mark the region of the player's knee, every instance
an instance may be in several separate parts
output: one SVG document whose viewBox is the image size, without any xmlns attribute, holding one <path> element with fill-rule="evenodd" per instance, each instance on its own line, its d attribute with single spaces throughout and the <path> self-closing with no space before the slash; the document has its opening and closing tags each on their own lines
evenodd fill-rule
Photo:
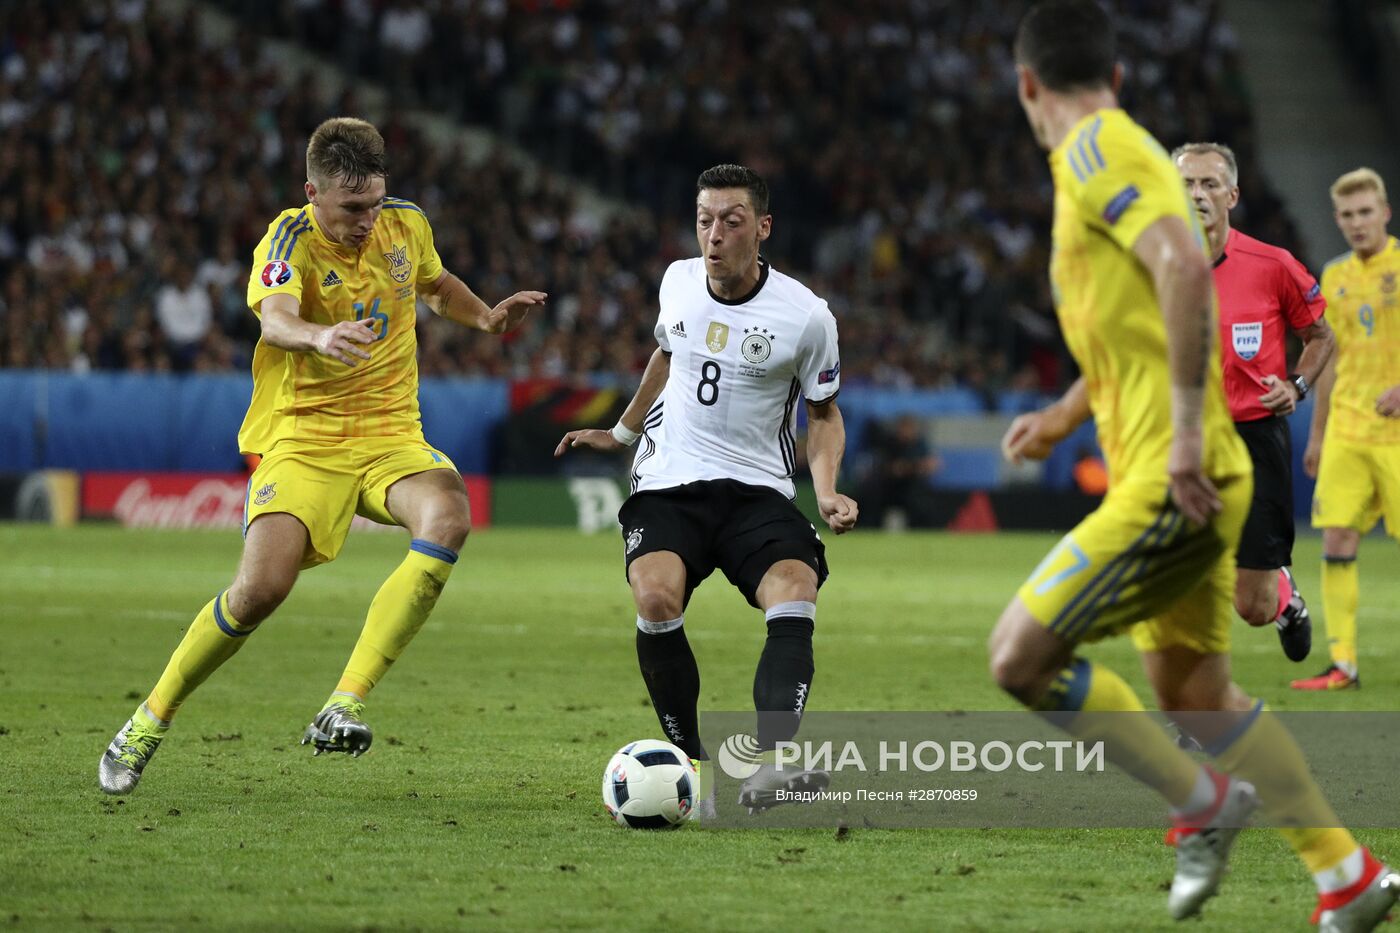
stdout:
<svg viewBox="0 0 1400 933">
<path fill-rule="evenodd" d="M 1033 706 L 1047 690 L 1054 671 L 1053 664 L 1047 665 L 1046 658 L 1028 645 L 1024 626 L 1012 607 L 1008 608 L 988 638 L 989 673 L 998 687 L 1025 705 Z"/>
<path fill-rule="evenodd" d="M 795 560 L 782 560 L 770 567 L 761 580 L 756 594 L 761 605 L 772 605 L 789 602 L 816 602 L 818 593 L 816 573 L 803 562 Z"/>
<path fill-rule="evenodd" d="M 252 625 L 262 622 L 276 610 L 289 594 L 295 582 L 296 574 L 264 575 L 253 579 L 241 578 L 230 588 L 228 597 L 230 613 L 243 625 Z"/>
<path fill-rule="evenodd" d="M 771 597 L 772 603 L 803 602 L 815 603 L 818 595 L 818 589 L 814 582 L 807 577 L 794 576 L 782 580 L 780 585 L 773 588 L 770 592 L 765 594 Z"/>
<path fill-rule="evenodd" d="M 1323 533 L 1323 544 L 1324 560 L 1346 560 L 1355 558 L 1359 549 L 1360 534 L 1353 529 L 1345 528 L 1324 528 Z"/>
<path fill-rule="evenodd" d="M 651 622 L 661 622 L 680 618 L 683 611 L 683 597 L 671 588 L 643 582 L 634 587 L 634 594 L 638 614 L 644 619 Z"/>
<path fill-rule="evenodd" d="M 434 505 L 428 512 L 422 527 L 416 536 L 459 552 L 462 548 L 471 530 L 470 512 L 463 501 L 459 502 L 454 499 L 448 499 Z"/>
<path fill-rule="evenodd" d="M 1032 706 L 1039 701 L 1048 686 L 1048 681 L 1041 672 L 1025 662 L 1012 647 L 992 645 L 989 668 L 993 680 L 999 688 L 1025 705 Z"/>
<path fill-rule="evenodd" d="M 461 551 L 471 531 L 471 523 L 469 515 L 465 509 L 457 513 L 446 516 L 440 521 L 438 534 L 445 545 L 455 551 Z"/>
</svg>

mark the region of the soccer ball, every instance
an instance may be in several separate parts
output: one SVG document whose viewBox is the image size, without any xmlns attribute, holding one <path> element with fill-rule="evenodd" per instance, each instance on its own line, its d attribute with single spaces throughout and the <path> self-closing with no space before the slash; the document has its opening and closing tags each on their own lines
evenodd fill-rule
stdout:
<svg viewBox="0 0 1400 933">
<path fill-rule="evenodd" d="M 602 777 L 602 798 L 609 815 L 622 827 L 656 829 L 675 828 L 691 818 L 696 802 L 699 782 L 697 770 L 684 751 L 672 744 L 658 740 L 639 740 L 624 746 L 608 762 Z"/>
</svg>

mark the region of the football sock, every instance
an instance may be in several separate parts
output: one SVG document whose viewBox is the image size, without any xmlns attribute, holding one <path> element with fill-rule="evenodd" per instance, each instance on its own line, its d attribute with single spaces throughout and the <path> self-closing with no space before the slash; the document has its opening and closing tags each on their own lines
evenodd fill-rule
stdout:
<svg viewBox="0 0 1400 933">
<path fill-rule="evenodd" d="M 1357 662 L 1357 610 L 1359 598 L 1358 572 L 1354 558 L 1340 558 L 1324 556 L 1321 581 L 1321 589 L 1326 631 L 1332 660 L 1350 673 L 1355 674 Z"/>
<path fill-rule="evenodd" d="M 689 757 L 703 761 L 709 758 L 701 741 L 698 725 L 698 704 L 700 685 L 698 666 L 683 627 L 684 615 L 672 620 L 653 622 L 637 617 L 636 647 L 639 666 L 656 714 L 669 741 L 681 748 Z"/>
<path fill-rule="evenodd" d="M 364 698 L 362 694 L 351 691 L 336 690 L 332 692 L 324 705 L 323 703 L 323 710 L 332 706 L 351 707 L 362 702 Z"/>
<path fill-rule="evenodd" d="M 152 720 L 168 724 L 186 698 L 215 670 L 236 653 L 256 626 L 242 626 L 230 613 L 226 590 L 212 600 L 197 614 L 171 658 L 144 706 Z"/>
<path fill-rule="evenodd" d="M 1292 598 L 1292 584 L 1287 574 L 1281 568 L 1277 575 L 1278 599 L 1275 616 L 1275 620 L 1281 619 Z"/>
<path fill-rule="evenodd" d="M 1207 746 L 1206 751 L 1215 758 L 1222 770 L 1252 783 L 1257 791 L 1265 814 L 1314 875 L 1334 869 L 1357 850 L 1357 843 L 1348 831 L 1339 827 L 1340 821 L 1314 781 L 1301 751 L 1291 735 L 1260 700 L 1230 732 Z"/>
<path fill-rule="evenodd" d="M 148 703 L 143 703 L 132 716 L 133 721 L 139 719 L 143 721 L 152 728 L 161 733 L 167 732 L 171 724 L 169 719 L 163 719 L 157 716 L 150 708 Z"/>
<path fill-rule="evenodd" d="M 370 605 L 363 629 L 336 689 L 337 693 L 354 695 L 362 700 L 375 686 L 421 628 L 433 609 L 458 557 L 451 549 L 415 538 L 404 561 L 387 578 Z"/>
<path fill-rule="evenodd" d="M 808 697 L 814 672 L 813 637 L 815 613 L 815 603 L 795 600 L 773 606 L 765 613 L 768 635 L 756 670 L 753 688 L 753 698 L 758 717 L 758 743 L 761 750 L 774 749 L 779 742 L 791 741 L 797 732 Z"/>
<path fill-rule="evenodd" d="M 1187 798 L 1178 805 L 1171 807 L 1174 815 L 1181 816 L 1187 814 L 1198 814 L 1211 808 L 1216 802 L 1218 796 L 1216 782 L 1208 771 L 1202 767 L 1198 771 L 1193 787 Z"/>
<path fill-rule="evenodd" d="M 1179 748 L 1161 727 L 1146 715 L 1143 705 L 1128 685 L 1111 669 L 1077 656 L 1058 676 L 1036 708 L 1045 713 L 1078 713 L 1072 716 L 1050 715 L 1050 719 L 1075 738 L 1090 743 L 1103 741 L 1105 757 L 1131 776 L 1158 791 L 1173 808 L 1183 809 L 1191 797 L 1202 768 Z"/>
<path fill-rule="evenodd" d="M 1316 872 L 1313 877 L 1320 893 L 1325 894 L 1343 890 L 1355 884 L 1361 879 L 1366 867 L 1365 851 L 1359 846 L 1353 852 L 1332 868 Z"/>
</svg>

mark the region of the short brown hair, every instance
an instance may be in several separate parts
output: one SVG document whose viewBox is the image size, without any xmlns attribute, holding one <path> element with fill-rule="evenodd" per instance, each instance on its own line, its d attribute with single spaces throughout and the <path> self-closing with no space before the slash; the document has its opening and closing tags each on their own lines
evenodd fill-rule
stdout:
<svg viewBox="0 0 1400 933">
<path fill-rule="evenodd" d="M 1368 167 L 1361 167 L 1340 176 L 1333 184 L 1330 189 L 1330 193 L 1333 199 L 1363 191 L 1371 190 L 1376 191 L 1383 203 L 1388 203 L 1385 184 L 1380 175 L 1374 170 Z"/>
<path fill-rule="evenodd" d="M 371 178 L 387 176 L 384 139 L 376 128 L 368 122 L 357 118 L 337 117 L 325 121 L 313 132 L 307 148 L 307 176 L 313 183 L 340 179 L 343 186 L 354 192 L 361 192 L 367 187 Z"/>
<path fill-rule="evenodd" d="M 1238 185 L 1239 176 L 1237 160 L 1232 150 L 1226 145 L 1213 142 L 1193 142 L 1181 145 L 1172 151 L 1171 158 L 1174 164 L 1179 163 L 1182 156 L 1189 155 L 1201 155 L 1214 154 L 1218 156 L 1225 162 L 1227 169 L 1227 179 L 1230 186 L 1234 187 Z"/>
<path fill-rule="evenodd" d="M 759 174 L 749 167 L 732 164 L 720 164 L 705 170 L 697 179 L 697 193 L 709 189 L 743 188 L 747 191 L 753 211 L 757 217 L 765 216 L 769 210 L 769 190 L 765 181 Z"/>
</svg>

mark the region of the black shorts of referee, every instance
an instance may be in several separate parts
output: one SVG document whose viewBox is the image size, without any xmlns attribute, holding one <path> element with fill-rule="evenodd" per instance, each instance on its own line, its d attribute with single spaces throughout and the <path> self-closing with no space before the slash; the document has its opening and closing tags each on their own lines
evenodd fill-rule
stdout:
<svg viewBox="0 0 1400 933">
<path fill-rule="evenodd" d="M 1254 470 L 1253 498 L 1237 551 L 1237 568 L 1253 570 L 1273 570 L 1291 565 L 1295 532 L 1291 435 L 1287 419 L 1271 415 L 1260 419 L 1236 423 L 1236 429 L 1248 448 Z"/>
</svg>

